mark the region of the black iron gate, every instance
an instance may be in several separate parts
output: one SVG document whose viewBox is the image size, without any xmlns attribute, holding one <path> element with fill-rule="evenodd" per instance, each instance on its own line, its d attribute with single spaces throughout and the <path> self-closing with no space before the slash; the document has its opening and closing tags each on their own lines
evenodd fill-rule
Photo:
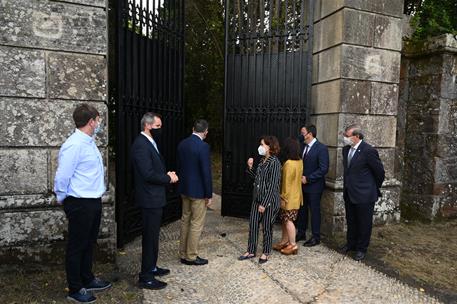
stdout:
<svg viewBox="0 0 457 304">
<path fill-rule="evenodd" d="M 167 169 L 171 170 L 175 169 L 176 149 L 177 143 L 183 136 L 183 85 L 184 41 L 184 0 L 112 0 L 110 4 L 112 12 L 110 26 L 117 30 L 110 35 L 115 39 L 116 50 L 111 52 L 110 69 L 116 73 L 116 77 L 110 84 L 110 107 L 115 137 L 111 138 L 111 145 L 115 147 L 116 191 L 116 217 L 119 248 L 141 233 L 141 216 L 134 204 L 132 172 L 129 160 L 131 144 L 140 131 L 140 119 L 145 112 L 153 111 L 162 115 L 163 129 L 163 140 L 158 143 L 160 151 L 165 157 Z M 168 203 L 164 211 L 164 222 L 176 219 L 180 214 L 180 199 L 172 187 L 167 194 Z M 112 24 L 114 19 L 117 24 Z"/>
<path fill-rule="evenodd" d="M 248 158 L 256 155 L 260 136 L 267 134 L 276 135 L 280 141 L 288 136 L 297 136 L 300 125 L 304 123 L 307 117 L 311 83 L 313 15 L 314 0 L 226 0 L 226 48 L 224 134 L 222 209 L 222 215 L 246 217 L 249 213 L 251 203 L 252 183 L 245 175 L 246 162 Z"/>
</svg>

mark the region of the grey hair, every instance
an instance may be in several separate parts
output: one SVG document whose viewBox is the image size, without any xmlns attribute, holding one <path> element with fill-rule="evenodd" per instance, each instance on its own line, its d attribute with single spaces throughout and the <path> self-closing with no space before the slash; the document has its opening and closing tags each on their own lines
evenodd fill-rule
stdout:
<svg viewBox="0 0 457 304">
<path fill-rule="evenodd" d="M 347 131 L 352 130 L 352 134 L 353 136 L 357 136 L 359 139 L 363 139 L 364 137 L 362 129 L 359 124 L 351 124 L 345 128 L 345 132 L 349 132 Z"/>
<path fill-rule="evenodd" d="M 153 112 L 148 112 L 143 115 L 143 116 L 140 123 L 143 130 L 145 126 L 147 124 L 149 124 L 154 123 L 156 117 L 161 118 L 161 116 L 160 115 Z"/>
</svg>

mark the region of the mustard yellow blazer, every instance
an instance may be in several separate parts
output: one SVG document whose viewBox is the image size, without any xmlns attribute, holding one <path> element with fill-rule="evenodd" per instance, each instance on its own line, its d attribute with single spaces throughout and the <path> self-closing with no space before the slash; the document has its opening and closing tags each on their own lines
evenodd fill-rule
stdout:
<svg viewBox="0 0 457 304">
<path fill-rule="evenodd" d="M 281 199 L 286 202 L 285 207 L 281 207 L 282 209 L 289 210 L 299 209 L 303 203 L 302 186 L 302 182 L 301 182 L 303 171 L 303 164 L 302 160 L 287 160 L 283 165 L 282 169 L 281 184 Z"/>
</svg>

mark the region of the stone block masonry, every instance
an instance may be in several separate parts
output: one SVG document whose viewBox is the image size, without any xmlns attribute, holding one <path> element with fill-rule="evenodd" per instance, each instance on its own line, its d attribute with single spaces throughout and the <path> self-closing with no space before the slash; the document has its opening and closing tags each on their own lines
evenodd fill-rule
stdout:
<svg viewBox="0 0 457 304">
<path fill-rule="evenodd" d="M 5 262 L 36 261 L 63 261 L 67 223 L 62 207 L 56 204 L 53 189 L 53 181 L 57 165 L 57 156 L 60 146 L 73 131 L 72 113 L 76 105 L 85 102 L 92 104 L 100 111 L 105 128 L 97 138 L 97 144 L 103 155 L 106 172 L 108 172 L 107 86 L 107 9 L 105 0 L 71 0 L 61 1 L 39 0 L 2 0 L 0 4 L 0 177 L 0 259 Z M 103 198 L 103 217 L 99 238 L 99 256 L 109 260 L 115 259 L 116 231 L 114 211 L 114 194 L 111 189 Z"/>
<path fill-rule="evenodd" d="M 398 221 L 400 217 L 400 179 L 395 170 L 396 141 L 402 33 L 402 21 L 403 1 L 380 0 L 376 1 L 348 0 L 321 0 L 316 2 L 314 18 L 313 73 L 311 115 L 311 122 L 317 125 L 318 139 L 329 146 L 329 150 L 331 162 L 327 179 L 327 186 L 322 199 L 323 230 L 330 234 L 337 230 L 345 230 L 345 217 L 342 190 L 343 186 L 342 149 L 342 132 L 347 125 L 354 123 L 360 124 L 365 132 L 365 140 L 377 148 L 386 170 L 386 179 L 382 189 L 383 197 L 376 203 L 374 223 L 381 224 Z"/>
<path fill-rule="evenodd" d="M 398 171 L 403 177 L 403 187 L 401 199 L 402 216 L 408 219 L 421 219 L 427 221 L 457 217 L 457 43 L 456 38 L 449 34 L 434 38 L 415 45 L 407 45 L 402 60 L 402 70 L 400 108 L 399 124 L 404 125 L 404 130 L 397 142 L 400 150 L 398 165 Z"/>
</svg>

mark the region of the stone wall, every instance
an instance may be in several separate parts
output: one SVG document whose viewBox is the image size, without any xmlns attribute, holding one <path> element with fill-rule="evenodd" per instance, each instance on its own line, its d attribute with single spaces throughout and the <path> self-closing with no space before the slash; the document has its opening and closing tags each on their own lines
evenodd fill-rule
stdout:
<svg viewBox="0 0 457 304">
<path fill-rule="evenodd" d="M 360 123 L 365 132 L 366 141 L 377 148 L 386 170 L 386 180 L 382 189 L 383 196 L 375 205 L 375 222 L 380 224 L 398 221 L 400 217 L 399 201 L 400 197 L 400 184 L 394 170 L 395 164 L 396 123 L 400 68 L 403 1 L 393 0 L 368 1 L 364 0 L 317 0 L 314 19 L 313 80 L 312 92 L 311 121 L 317 125 L 318 138 L 329 146 L 330 160 L 330 169 L 327 178 L 327 187 L 322 200 L 323 230 L 328 233 L 345 228 L 344 204 L 343 200 L 342 133 L 345 127 L 352 123 Z"/>
<path fill-rule="evenodd" d="M 398 161 L 399 172 L 403 175 L 403 186 L 401 199 L 402 217 L 412 219 L 432 220 L 457 216 L 457 63 L 457 39 L 450 34 L 441 36 L 413 45 L 406 45 L 402 59 L 399 108 L 400 109 L 399 124 L 405 128 L 398 140 L 399 150 L 403 152 L 398 157 L 404 161 Z"/>
<path fill-rule="evenodd" d="M 103 121 L 107 123 L 107 58 L 107 14 L 105 0 L 52 0 L 1 0 L 0 5 L 0 177 L 0 260 L 5 261 L 21 261 L 26 260 L 45 261 L 62 261 L 67 226 L 63 208 L 57 205 L 52 190 L 59 147 L 74 130 L 71 114 L 77 104 L 87 102 L 99 108 Z M 103 221 L 99 240 L 102 256 L 113 259 L 115 243 L 114 201 L 110 190 L 104 198 Z M 107 128 L 96 140 L 107 165 Z"/>
</svg>

